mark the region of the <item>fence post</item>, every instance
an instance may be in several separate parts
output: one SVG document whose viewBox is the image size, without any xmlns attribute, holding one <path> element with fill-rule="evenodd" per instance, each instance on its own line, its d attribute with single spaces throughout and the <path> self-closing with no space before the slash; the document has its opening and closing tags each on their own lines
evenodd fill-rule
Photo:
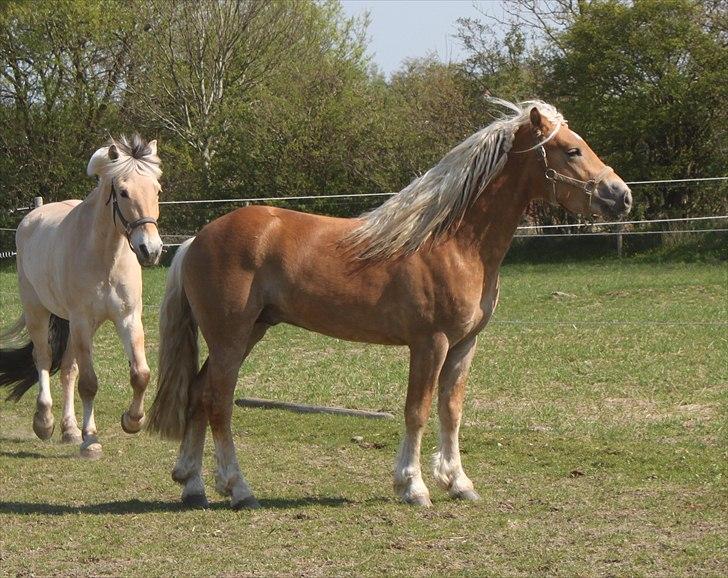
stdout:
<svg viewBox="0 0 728 578">
<path fill-rule="evenodd" d="M 618 258 L 622 258 L 623 246 L 623 235 L 621 234 L 624 228 L 621 224 L 618 229 L 619 231 L 617 235 L 617 250 Z"/>
<path fill-rule="evenodd" d="M 43 205 L 43 197 L 41 196 L 35 196 L 33 202 L 33 207 L 36 208 L 37 208 Z"/>
</svg>

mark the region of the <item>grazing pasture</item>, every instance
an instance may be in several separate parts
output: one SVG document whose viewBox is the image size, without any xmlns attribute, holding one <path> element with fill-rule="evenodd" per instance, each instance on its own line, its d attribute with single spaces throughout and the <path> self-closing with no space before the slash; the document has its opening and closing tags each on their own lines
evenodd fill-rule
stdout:
<svg viewBox="0 0 728 578">
<path fill-rule="evenodd" d="M 430 510 L 399 504 L 388 486 L 403 422 L 234 408 L 233 429 L 242 467 L 264 509 L 234 512 L 213 491 L 212 442 L 208 439 L 204 462 L 211 509 L 186 511 L 179 502 L 180 489 L 169 477 L 178 446 L 143 433 L 129 437 L 118 424 L 130 396 L 127 364 L 112 328 L 106 325 L 96 336 L 96 367 L 100 383 L 96 406 L 98 426 L 104 429 L 104 455 L 98 462 L 79 459 L 77 447 L 42 441 L 33 436 L 34 390 L 16 405 L 0 402 L 0 575 L 60 574 L 127 575 L 445 575 L 617 575 L 650 574 L 725 575 L 728 571 L 726 408 L 728 379 L 728 272 L 725 264 L 662 264 L 608 260 L 583 263 L 505 266 L 502 271 L 501 300 L 493 320 L 480 337 L 468 389 L 461 442 L 466 470 L 484 499 L 476 503 L 452 502 L 427 476 L 434 504 Z M 337 341 L 288 326 L 276 326 L 255 349 L 239 376 L 237 395 L 402 413 L 407 375 L 407 350 Z M 155 376 L 157 308 L 162 296 L 165 269 L 145 270 L 144 319 L 150 365 Z M 14 270 L 0 270 L 0 320 L 7 325 L 20 311 Z M 423 445 L 428 452 L 436 446 L 434 414 Z M 61 394 L 53 378 L 54 411 L 58 420 Z"/>
</svg>

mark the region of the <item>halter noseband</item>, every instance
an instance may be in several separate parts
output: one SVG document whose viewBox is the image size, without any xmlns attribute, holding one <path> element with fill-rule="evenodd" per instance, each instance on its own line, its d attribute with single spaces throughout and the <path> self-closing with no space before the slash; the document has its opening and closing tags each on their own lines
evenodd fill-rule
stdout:
<svg viewBox="0 0 728 578">
<path fill-rule="evenodd" d="M 544 178 L 552 183 L 552 193 L 551 197 L 554 202 L 559 202 L 556 186 L 558 181 L 581 190 L 586 194 L 588 201 L 587 210 L 591 211 L 592 197 L 595 193 L 599 185 L 609 173 L 614 171 L 611 167 L 607 166 L 595 177 L 587 181 L 583 181 L 563 174 L 558 172 L 549 166 L 544 145 L 542 144 L 538 146 L 545 168 Z M 540 130 L 536 130 L 535 133 L 539 143 L 544 139 Z M 527 150 L 523 150 L 518 152 L 527 152 Z"/>
<path fill-rule="evenodd" d="M 133 251 L 130 237 L 135 229 L 145 224 L 153 224 L 158 228 L 158 224 L 156 219 L 152 217 L 142 217 L 136 220 L 129 222 L 125 217 L 119 207 L 117 193 L 113 179 L 112 178 L 111 187 L 111 192 L 107 200 L 106 205 L 108 205 L 111 201 L 114 225 L 116 225 L 117 215 L 123 228 L 125 237 Z"/>
</svg>

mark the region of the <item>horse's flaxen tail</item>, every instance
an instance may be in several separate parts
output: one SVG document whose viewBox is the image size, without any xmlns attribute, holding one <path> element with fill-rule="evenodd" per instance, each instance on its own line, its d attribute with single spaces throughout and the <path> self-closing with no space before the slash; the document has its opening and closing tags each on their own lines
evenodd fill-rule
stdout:
<svg viewBox="0 0 728 578">
<path fill-rule="evenodd" d="M 22 315 L 19 320 L 12 326 L 0 333 L 0 387 L 11 388 L 6 400 L 18 401 L 38 380 L 38 373 L 34 359 L 34 345 L 26 333 L 25 319 Z M 52 358 L 50 372 L 51 376 L 60 369 L 62 359 L 66 349 L 69 337 L 69 321 L 51 314 L 49 321 L 49 328 L 48 341 L 51 348 Z"/>
<path fill-rule="evenodd" d="M 182 282 L 182 266 L 185 255 L 193 239 L 189 239 L 180 246 L 172 262 L 167 278 L 166 289 L 159 316 L 160 333 L 158 373 L 158 384 L 155 398 L 148 415 L 147 428 L 165 438 L 181 440 L 184 434 L 187 418 L 189 391 L 199 371 L 198 330 Z"/>
</svg>

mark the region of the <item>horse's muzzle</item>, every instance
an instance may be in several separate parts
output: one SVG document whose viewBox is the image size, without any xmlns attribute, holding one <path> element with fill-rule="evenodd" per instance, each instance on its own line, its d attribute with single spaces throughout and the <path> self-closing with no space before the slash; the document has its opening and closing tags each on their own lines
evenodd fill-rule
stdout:
<svg viewBox="0 0 728 578">
<path fill-rule="evenodd" d="M 621 180 L 606 182 L 600 183 L 593 198 L 593 204 L 612 216 L 618 218 L 626 215 L 630 212 L 633 202 L 631 191 L 627 185 Z"/>
</svg>

